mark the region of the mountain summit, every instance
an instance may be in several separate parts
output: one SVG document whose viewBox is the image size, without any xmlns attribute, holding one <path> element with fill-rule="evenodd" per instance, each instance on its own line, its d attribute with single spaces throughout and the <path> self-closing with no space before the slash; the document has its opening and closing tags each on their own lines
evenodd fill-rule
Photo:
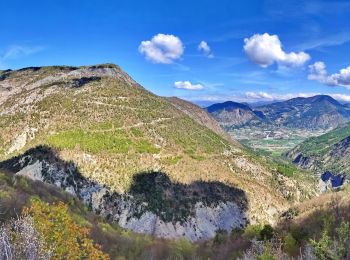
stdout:
<svg viewBox="0 0 350 260">
<path fill-rule="evenodd" d="M 254 111 L 248 105 L 231 101 L 226 101 L 228 102 L 214 104 L 206 108 L 206 109 L 225 129 L 229 128 L 233 126 L 238 127 L 248 124 L 257 124 L 263 121 L 264 117 L 261 113 Z"/>
<path fill-rule="evenodd" d="M 257 110 L 262 112 L 273 122 L 278 125 L 293 128 L 307 128 L 305 129 L 313 128 L 317 129 L 320 128 L 325 129 L 330 128 L 334 128 L 343 124 L 350 120 L 350 112 L 347 108 L 331 97 L 326 95 L 318 95 L 316 96 L 306 98 L 300 97 L 281 102 L 279 102 L 257 108 Z"/>
<path fill-rule="evenodd" d="M 191 240 L 207 239 L 215 236 L 216 231 L 245 226 L 249 222 L 274 222 L 280 212 L 287 208 L 291 199 L 299 200 L 306 196 L 310 189 L 305 182 L 300 184 L 291 177 L 286 177 L 274 163 L 258 158 L 227 137 L 209 115 L 195 106 L 182 101 L 160 97 L 148 92 L 117 66 L 110 64 L 75 67 L 61 66 L 27 68 L 14 71 L 1 71 L 0 76 L 0 157 L 3 161 L 0 168 L 8 172 L 55 185 L 79 198 L 94 211 L 126 228 L 139 232 L 167 238 L 185 237 Z"/>
</svg>

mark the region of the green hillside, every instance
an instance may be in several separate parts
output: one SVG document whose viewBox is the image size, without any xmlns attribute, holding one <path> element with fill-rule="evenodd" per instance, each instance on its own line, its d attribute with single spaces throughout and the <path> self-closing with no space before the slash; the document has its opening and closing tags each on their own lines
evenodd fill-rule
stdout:
<svg viewBox="0 0 350 260">
<path fill-rule="evenodd" d="M 72 163 L 86 180 L 105 186 L 111 192 L 123 194 L 131 190 L 136 173 L 159 172 L 165 173 L 170 182 L 179 185 L 190 185 L 197 182 L 211 183 L 218 182 L 227 186 L 243 190 L 248 202 L 247 214 L 250 222 L 273 223 L 281 212 L 292 203 L 309 197 L 314 192 L 312 179 L 304 178 L 305 173 L 297 170 L 292 174 L 284 172 L 277 164 L 248 152 L 238 144 L 225 136 L 213 122 L 207 119 L 195 108 L 187 107 L 186 111 L 165 98 L 157 96 L 145 90 L 117 66 L 110 64 L 92 66 L 76 67 L 41 67 L 2 72 L 0 83 L 0 159 L 7 160 L 43 145 L 56 151 L 60 160 Z M 17 170 L 32 164 L 28 162 Z M 210 202 L 208 206 L 216 206 Z M 44 167 L 53 168 L 49 165 Z M 55 163 L 59 169 L 60 165 Z"/>
<path fill-rule="evenodd" d="M 348 126 L 342 127 L 336 128 L 336 129 L 325 134 L 317 137 L 313 137 L 308 139 L 298 146 L 298 150 L 306 156 L 320 156 L 324 155 L 328 152 L 329 152 L 333 145 L 337 144 L 339 142 L 349 136 L 350 136 L 350 125 L 346 125 Z"/>
<path fill-rule="evenodd" d="M 287 156 L 297 164 L 303 168 L 319 172 L 328 170 L 337 173 L 350 174 L 350 162 L 349 158 L 350 150 L 350 125 L 346 125 L 346 126 L 335 129 L 321 136 L 310 138 L 305 141 L 287 153 Z"/>
</svg>

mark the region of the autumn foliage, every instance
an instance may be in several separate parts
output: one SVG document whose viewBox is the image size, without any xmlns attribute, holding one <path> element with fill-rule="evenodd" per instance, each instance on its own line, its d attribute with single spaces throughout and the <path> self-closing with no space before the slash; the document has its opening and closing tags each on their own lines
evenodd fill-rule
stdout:
<svg viewBox="0 0 350 260">
<path fill-rule="evenodd" d="M 108 255 L 103 253 L 100 246 L 93 243 L 93 241 L 88 237 L 90 230 L 87 228 L 82 226 L 75 222 L 70 214 L 67 206 L 62 202 L 51 204 L 37 200 L 33 200 L 31 206 L 23 209 L 23 216 L 31 216 L 34 220 L 36 230 L 43 236 L 44 244 L 47 250 L 52 252 L 52 259 L 109 259 Z"/>
</svg>

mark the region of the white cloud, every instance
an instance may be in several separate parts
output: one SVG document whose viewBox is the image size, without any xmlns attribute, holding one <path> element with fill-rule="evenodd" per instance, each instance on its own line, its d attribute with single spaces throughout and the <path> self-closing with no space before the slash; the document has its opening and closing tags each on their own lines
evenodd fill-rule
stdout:
<svg viewBox="0 0 350 260">
<path fill-rule="evenodd" d="M 214 54 L 212 52 L 210 47 L 207 42 L 203 41 L 202 40 L 198 46 L 198 50 L 203 53 L 203 54 L 209 58 L 213 58 L 214 56 Z"/>
<path fill-rule="evenodd" d="M 314 96 L 319 94 L 317 93 L 291 93 L 281 94 L 262 92 L 246 92 L 244 96 L 246 99 L 246 101 L 257 101 L 261 100 L 265 101 L 284 100 L 286 100 L 298 97 L 309 97 Z"/>
<path fill-rule="evenodd" d="M 346 67 L 348 68 L 341 69 L 339 73 L 333 74 L 328 77 L 328 84 L 340 86 L 344 86 L 345 87 L 350 88 L 350 66 Z"/>
<path fill-rule="evenodd" d="M 335 99 L 339 101 L 350 102 L 350 95 L 342 94 L 330 94 L 330 96 L 331 96 Z"/>
<path fill-rule="evenodd" d="M 318 61 L 311 65 L 309 65 L 309 72 L 308 79 L 311 80 L 323 81 L 327 76 L 326 66 L 324 62 Z"/>
<path fill-rule="evenodd" d="M 1 51 L 0 52 L 0 69 L 4 69 L 9 67 L 5 64 L 7 60 L 15 59 L 19 59 L 39 52 L 45 49 L 41 46 L 36 46 L 16 45 L 12 45 Z"/>
<path fill-rule="evenodd" d="M 149 60 L 156 63 L 170 64 L 175 60 L 180 59 L 184 51 L 184 47 L 180 39 L 174 35 L 162 34 L 157 34 L 150 40 L 146 41 L 142 41 L 138 48 L 139 52 L 145 56 Z"/>
<path fill-rule="evenodd" d="M 342 69 L 337 73 L 329 75 L 326 69 L 326 66 L 324 62 L 319 61 L 309 66 L 309 72 L 308 79 L 311 80 L 315 80 L 327 85 L 332 86 L 342 86 L 347 88 L 350 89 L 350 66 L 346 68 Z"/>
<path fill-rule="evenodd" d="M 297 52 L 299 53 L 292 52 L 286 53 L 282 48 L 282 44 L 277 35 L 270 35 L 267 33 L 262 34 L 256 34 L 250 37 L 244 39 L 244 50 L 250 60 L 264 68 L 265 68 L 275 63 L 282 66 L 291 67 L 296 67 L 301 66 L 310 59 L 310 55 L 304 52 Z"/>
<path fill-rule="evenodd" d="M 245 95 L 245 100 L 246 102 L 259 101 L 259 100 L 263 101 L 286 100 L 299 97 L 305 97 L 303 98 L 311 97 L 316 95 L 320 95 L 322 93 L 295 93 L 277 94 L 271 93 L 271 94 L 264 92 L 246 92 Z M 348 102 L 350 102 L 350 95 L 335 93 L 337 94 L 323 94 L 330 96 L 335 99 L 339 101 Z"/>
<path fill-rule="evenodd" d="M 193 90 L 200 90 L 204 88 L 203 85 L 199 84 L 192 84 L 191 82 L 187 81 L 178 81 L 174 82 L 175 89 L 176 88 L 180 89 Z"/>
<path fill-rule="evenodd" d="M 274 98 L 273 96 L 265 92 L 246 92 L 245 95 L 247 98 L 254 99 L 264 99 L 273 100 Z"/>
<path fill-rule="evenodd" d="M 9 47 L 2 56 L 2 58 L 3 60 L 20 58 L 20 57 L 30 55 L 38 52 L 42 50 L 43 50 L 43 48 L 39 46 L 35 47 L 26 46 L 18 45 L 13 45 Z"/>
<path fill-rule="evenodd" d="M 306 98 L 322 94 L 320 93 L 291 93 L 281 94 L 262 92 L 247 92 L 245 93 L 236 93 L 229 95 L 201 95 L 189 96 L 181 97 L 187 100 L 194 102 L 208 102 L 213 103 L 224 102 L 230 100 L 238 102 L 243 102 L 252 103 L 262 101 L 274 102 L 288 100 L 293 98 L 302 97 Z M 328 95 L 341 102 L 350 102 L 350 95 L 342 94 L 338 93 L 332 94 L 323 93 L 324 95 Z"/>
</svg>

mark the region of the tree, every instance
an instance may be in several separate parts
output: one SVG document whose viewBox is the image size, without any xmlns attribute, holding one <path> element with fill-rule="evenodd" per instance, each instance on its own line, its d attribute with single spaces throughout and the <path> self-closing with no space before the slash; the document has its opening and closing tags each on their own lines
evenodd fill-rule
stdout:
<svg viewBox="0 0 350 260">
<path fill-rule="evenodd" d="M 264 225 L 263 229 L 260 232 L 260 236 L 262 240 L 269 240 L 273 237 L 274 233 L 274 231 L 272 227 L 273 226 L 266 224 L 268 225 Z"/>
<path fill-rule="evenodd" d="M 347 248 L 349 243 L 350 227 L 348 222 L 342 221 L 340 225 L 336 230 L 336 233 L 334 237 L 330 237 L 327 225 L 322 232 L 322 235 L 319 241 L 311 240 L 311 245 L 313 246 L 315 254 L 317 258 L 322 260 L 331 259 L 345 259 L 347 256 L 349 248 Z"/>
<path fill-rule="evenodd" d="M 339 259 L 346 258 L 347 254 L 349 253 L 346 251 L 350 249 L 347 247 L 349 243 L 350 227 L 348 222 L 344 221 L 342 221 L 340 225 L 336 230 L 337 236 L 337 243 L 336 247 L 337 257 L 338 255 Z"/>
<path fill-rule="evenodd" d="M 312 239 L 310 240 L 311 244 L 314 249 L 314 252 L 317 258 L 321 260 L 324 260 L 331 259 L 330 254 L 329 256 L 329 251 L 332 244 L 332 241 L 329 235 L 327 229 L 323 230 L 320 240 L 318 241 Z"/>
<path fill-rule="evenodd" d="M 100 246 L 93 243 L 93 242 L 88 236 L 90 231 L 89 229 L 78 224 L 74 221 L 69 213 L 67 205 L 61 202 L 50 204 L 37 200 L 33 200 L 31 206 L 23 210 L 23 216 L 30 216 L 33 218 L 36 230 L 43 236 L 46 250 L 51 251 L 52 253 L 52 259 L 110 259 L 107 255 L 102 252 Z"/>
</svg>

